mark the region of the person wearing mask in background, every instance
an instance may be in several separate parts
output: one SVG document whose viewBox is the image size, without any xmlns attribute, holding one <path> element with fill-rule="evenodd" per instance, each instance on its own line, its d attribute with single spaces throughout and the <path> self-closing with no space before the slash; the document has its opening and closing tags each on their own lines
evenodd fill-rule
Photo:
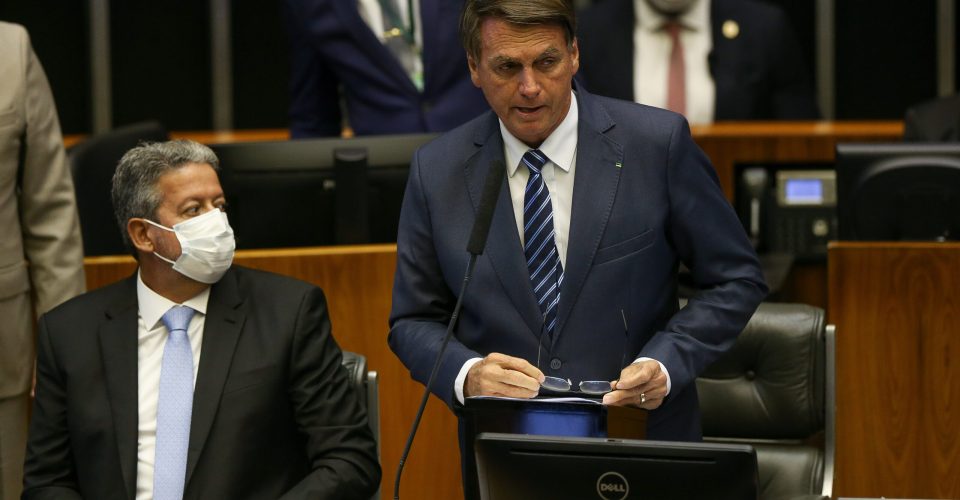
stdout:
<svg viewBox="0 0 960 500">
<path fill-rule="evenodd" d="M 487 106 L 481 94 L 471 83 L 464 56 L 457 39 L 457 21 L 463 0 L 285 0 L 283 4 L 286 24 L 291 46 L 290 117 L 292 138 L 338 136 L 346 126 L 356 135 L 421 133 L 447 131 L 480 114 Z"/>
<path fill-rule="evenodd" d="M 140 145 L 124 154 L 113 177 L 112 195 L 117 222 L 140 267 L 127 279 L 68 301 L 40 318 L 36 394 L 24 473 L 24 498 L 251 499 L 367 499 L 378 487 L 380 475 L 375 444 L 363 409 L 341 363 L 341 353 L 332 336 L 325 298 L 320 288 L 290 278 L 232 265 L 235 243 L 217 173 L 218 160 L 209 147 L 183 140 Z"/>
<path fill-rule="evenodd" d="M 28 32 L 19 25 L 0 22 L 0 229 L 0 350 L 0 500 L 20 499 L 30 391 L 34 364 L 34 313 L 40 314 L 83 292 L 85 287 L 82 245 L 73 184 L 65 157 L 61 132 L 54 100 L 43 69 L 32 48 Z"/>
<path fill-rule="evenodd" d="M 472 79 L 483 91 L 493 110 L 421 147 L 412 161 L 400 219 L 389 344 L 417 381 L 426 383 L 457 300 L 456 290 L 468 258 L 465 249 L 488 171 L 499 166 L 506 177 L 495 208 L 486 246 L 462 303 L 455 338 L 451 339 L 431 391 L 453 409 L 470 396 L 535 397 L 548 376 L 560 381 L 607 381 L 603 404 L 636 406 L 650 411 L 645 435 L 652 440 L 701 440 L 698 400 L 694 381 L 701 371 L 730 347 L 767 292 L 756 255 L 739 220 L 720 189 L 714 168 L 692 139 L 686 121 L 676 113 L 590 94 L 572 83 L 581 60 L 575 33 L 576 20 L 571 0 L 468 0 L 460 23 Z M 682 261 L 691 270 L 697 291 L 682 310 L 677 301 L 677 268 Z M 462 453 L 465 480 L 470 477 L 470 454 Z"/>
<path fill-rule="evenodd" d="M 683 114 L 692 125 L 731 120 L 811 120 L 819 118 L 811 80 L 794 33 L 786 16 L 778 7 L 756 0 L 604 0 L 581 12 L 579 35 L 584 62 L 579 73 L 587 89 L 594 93 L 668 109 Z"/>
</svg>

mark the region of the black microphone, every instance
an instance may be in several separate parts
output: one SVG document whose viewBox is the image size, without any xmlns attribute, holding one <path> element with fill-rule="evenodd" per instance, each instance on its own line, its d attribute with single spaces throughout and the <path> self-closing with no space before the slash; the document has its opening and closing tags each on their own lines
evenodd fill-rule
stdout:
<svg viewBox="0 0 960 500">
<path fill-rule="evenodd" d="M 478 207 L 475 221 L 467 247 L 467 251 L 473 255 L 482 255 L 488 235 L 496 203 L 505 174 L 506 169 L 504 163 L 499 160 L 494 160 L 491 164 L 487 174 L 484 187 Z"/>
<path fill-rule="evenodd" d="M 504 177 L 506 168 L 502 160 L 493 160 L 489 167 L 467 248 L 470 255 L 462 285 L 439 352 L 430 375 L 427 380 L 422 398 L 398 465 L 395 479 L 394 492 L 394 499 L 399 500 L 399 493 L 403 468 L 430 395 L 430 388 L 435 379 L 442 361 L 442 357 L 446 349 L 457 321 L 466 289 L 473 272 L 477 257 L 482 253 L 488 236 L 493 214 Z"/>
</svg>

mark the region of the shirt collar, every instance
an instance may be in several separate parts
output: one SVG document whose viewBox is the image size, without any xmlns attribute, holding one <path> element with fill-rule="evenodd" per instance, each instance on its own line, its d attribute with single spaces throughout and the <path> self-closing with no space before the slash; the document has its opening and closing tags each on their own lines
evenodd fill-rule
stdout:
<svg viewBox="0 0 960 500">
<path fill-rule="evenodd" d="M 677 21 L 687 30 L 697 32 L 707 32 L 709 25 L 710 0 L 697 0 L 689 10 L 678 16 Z M 669 19 L 651 7 L 646 0 L 634 0 L 636 23 L 643 30 L 655 32 L 662 30 L 664 25 Z"/>
<path fill-rule="evenodd" d="M 178 304 L 160 295 L 151 289 L 143 282 L 140 271 L 138 269 L 137 278 L 137 295 L 139 312 L 148 330 L 154 329 L 163 315 L 172 307 Z M 202 292 L 182 303 L 182 305 L 187 306 L 200 313 L 205 315 L 210 292 L 210 287 L 206 287 Z"/>
<path fill-rule="evenodd" d="M 575 158 L 577 144 L 578 106 L 575 92 L 571 91 L 570 107 L 565 117 L 557 127 L 538 148 L 551 162 L 564 171 L 569 172 Z M 510 133 L 503 122 L 499 120 L 500 128 L 504 143 L 508 174 L 511 178 L 517 171 L 522 157 L 530 148 Z"/>
</svg>

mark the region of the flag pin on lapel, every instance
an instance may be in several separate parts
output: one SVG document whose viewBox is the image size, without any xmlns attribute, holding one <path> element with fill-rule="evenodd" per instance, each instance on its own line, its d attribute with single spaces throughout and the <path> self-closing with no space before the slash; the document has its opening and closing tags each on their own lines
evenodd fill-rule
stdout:
<svg viewBox="0 0 960 500">
<path fill-rule="evenodd" d="M 616 162 L 615 165 L 618 169 L 621 168 L 622 168 L 622 163 L 620 162 Z"/>
</svg>

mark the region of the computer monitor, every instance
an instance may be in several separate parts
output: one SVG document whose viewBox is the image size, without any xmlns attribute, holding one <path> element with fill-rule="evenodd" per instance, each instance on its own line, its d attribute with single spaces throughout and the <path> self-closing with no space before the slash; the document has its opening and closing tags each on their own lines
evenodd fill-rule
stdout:
<svg viewBox="0 0 960 500">
<path fill-rule="evenodd" d="M 211 144 L 221 163 L 221 181 L 227 198 L 230 221 L 236 234 L 238 249 L 395 242 L 400 209 L 411 159 L 417 148 L 436 137 L 436 133 L 349 138 L 329 138 Z"/>
<path fill-rule="evenodd" d="M 615 500 L 642 498 L 669 500 L 676 499 L 757 500 L 759 492 L 756 452 L 751 446 L 711 443 L 696 443 L 590 438 L 549 437 L 514 434 L 482 433 L 477 438 L 475 445 L 481 500 L 527 500 L 533 498 L 559 498 Z"/>
<path fill-rule="evenodd" d="M 912 143 L 875 144 L 838 144 L 836 156 L 838 229 L 840 240 L 904 241 L 947 241 L 960 239 L 960 144 Z"/>
</svg>

